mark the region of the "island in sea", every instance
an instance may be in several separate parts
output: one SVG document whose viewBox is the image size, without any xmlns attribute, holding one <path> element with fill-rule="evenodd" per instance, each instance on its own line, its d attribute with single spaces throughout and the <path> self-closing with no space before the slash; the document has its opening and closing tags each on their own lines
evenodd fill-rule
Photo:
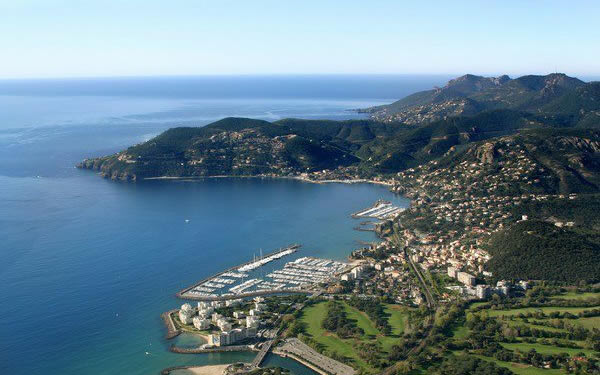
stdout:
<svg viewBox="0 0 600 375">
<path fill-rule="evenodd" d="M 163 315 L 169 338 L 184 332 L 204 337 L 205 344 L 190 348 L 171 347 L 173 351 L 189 354 L 228 350 L 257 351 L 254 362 L 228 365 L 222 373 L 269 373 L 283 370 L 260 368 L 267 352 L 288 356 L 323 374 L 454 374 L 463 372 L 493 374 L 598 374 L 600 364 L 600 83 L 584 81 L 561 74 L 543 76 L 503 77 L 462 76 L 439 88 L 414 94 L 389 105 L 361 109 L 370 119 L 343 121 L 286 119 L 273 122 L 242 118 L 227 118 L 200 128 L 173 128 L 152 139 L 112 155 L 84 160 L 78 167 L 95 170 L 108 179 L 142 182 L 147 179 L 197 179 L 223 177 L 292 178 L 313 182 L 378 182 L 411 199 L 411 208 L 403 210 L 381 200 L 355 214 L 357 220 L 371 219 L 379 241 L 352 252 L 346 262 L 302 256 L 285 262 L 290 254 L 303 251 L 299 245 L 285 247 L 204 279 L 176 294 L 187 302 Z"/>
</svg>

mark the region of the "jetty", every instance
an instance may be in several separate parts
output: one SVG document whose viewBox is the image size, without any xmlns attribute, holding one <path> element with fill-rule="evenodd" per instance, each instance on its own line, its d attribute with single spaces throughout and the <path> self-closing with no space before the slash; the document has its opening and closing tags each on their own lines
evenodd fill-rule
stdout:
<svg viewBox="0 0 600 375">
<path fill-rule="evenodd" d="M 209 353 L 228 352 L 251 351 L 256 351 L 253 347 L 249 345 L 233 345 L 217 347 L 207 348 L 200 347 L 186 348 L 179 347 L 175 345 L 172 345 L 169 350 L 174 353 L 183 354 L 192 354 Z"/>
<path fill-rule="evenodd" d="M 174 323 L 171 315 L 179 310 L 175 309 L 174 309 L 169 311 L 168 311 L 161 314 L 161 318 L 162 318 L 167 328 L 166 340 L 167 339 L 171 339 L 179 335 L 182 332 L 178 329 L 177 329 Z"/>
</svg>

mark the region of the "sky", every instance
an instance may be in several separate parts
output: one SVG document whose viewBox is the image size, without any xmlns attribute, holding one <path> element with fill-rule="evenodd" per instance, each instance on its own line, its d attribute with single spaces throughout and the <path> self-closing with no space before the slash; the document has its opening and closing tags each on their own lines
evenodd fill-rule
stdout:
<svg viewBox="0 0 600 375">
<path fill-rule="evenodd" d="M 600 1 L 563 1 L 506 0 L 450 1 L 256 0 L 169 0 L 0 0 L 0 78 L 75 77 L 237 74 L 509 74 L 544 74 L 557 71 L 577 76 L 600 76 Z"/>
</svg>

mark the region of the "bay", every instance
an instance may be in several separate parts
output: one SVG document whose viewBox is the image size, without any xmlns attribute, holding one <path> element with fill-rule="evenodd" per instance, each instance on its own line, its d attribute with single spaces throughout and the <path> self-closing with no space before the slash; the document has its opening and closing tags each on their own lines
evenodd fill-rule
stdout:
<svg viewBox="0 0 600 375">
<path fill-rule="evenodd" d="M 266 252 L 295 242 L 303 245 L 297 256 L 314 256 L 342 260 L 363 241 L 375 241 L 373 233 L 352 230 L 358 223 L 349 215 L 383 198 L 407 207 L 408 200 L 392 195 L 385 187 L 365 184 L 313 184 L 281 179 L 208 179 L 197 181 L 155 181 L 133 184 L 104 180 L 91 171 L 75 170 L 74 164 L 86 157 L 108 154 L 145 140 L 172 126 L 200 126 L 226 116 L 243 116 L 273 120 L 286 117 L 348 119 L 362 116 L 347 110 L 391 101 L 391 93 L 423 89 L 446 78 L 418 77 L 388 79 L 350 78 L 342 85 L 339 77 L 329 80 L 319 77 L 304 83 L 300 94 L 293 92 L 299 81 L 291 78 L 278 86 L 265 81 L 260 91 L 261 79 L 236 81 L 240 95 L 235 95 L 235 83 L 220 81 L 229 92 L 214 82 L 191 80 L 200 90 L 185 86 L 184 94 L 164 89 L 182 84 L 149 79 L 140 83 L 118 84 L 112 89 L 105 81 L 72 83 L 59 81 L 21 82 L 0 85 L 0 294 L 0 372 L 15 374 L 156 374 L 165 366 L 227 363 L 251 358 L 251 353 L 227 353 L 204 355 L 180 355 L 169 352 L 160 313 L 182 304 L 174 295 L 178 290 L 216 271 L 248 260 L 261 249 Z M 288 360 L 274 356 L 266 362 L 290 367 L 295 374 L 311 372 Z M 339 84 L 348 91 L 330 89 L 332 84 Z M 210 85 L 220 88 L 210 97 Z M 367 88 L 368 96 L 361 96 L 360 87 Z"/>
</svg>

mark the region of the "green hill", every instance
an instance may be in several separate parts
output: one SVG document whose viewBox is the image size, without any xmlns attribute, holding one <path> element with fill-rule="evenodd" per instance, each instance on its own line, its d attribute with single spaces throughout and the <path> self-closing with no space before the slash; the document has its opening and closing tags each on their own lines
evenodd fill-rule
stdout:
<svg viewBox="0 0 600 375">
<path fill-rule="evenodd" d="M 466 75 L 452 80 L 444 87 L 416 93 L 388 105 L 369 108 L 362 110 L 368 113 L 375 119 L 386 122 L 400 122 L 411 125 L 418 125 L 457 116 L 471 116 L 485 111 L 497 109 L 508 109 L 539 114 L 549 113 L 556 115 L 556 105 L 549 104 L 555 101 L 560 101 L 563 96 L 572 96 L 576 90 L 580 89 L 587 85 L 581 80 L 556 73 L 544 76 L 530 75 L 512 79 L 505 75 L 496 78 L 471 75 Z M 565 111 L 561 111 L 560 115 L 568 119 L 574 119 L 577 109 L 564 107 Z M 591 102 L 593 110 L 600 110 L 600 104 Z"/>
<path fill-rule="evenodd" d="M 585 234 L 569 228 L 559 228 L 550 223 L 538 221 L 523 221 L 515 224 L 508 229 L 493 234 L 489 241 L 488 250 L 493 257 L 487 264 L 488 269 L 499 279 L 527 279 L 552 280 L 573 283 L 581 281 L 600 281 L 600 236 L 596 234 Z"/>
</svg>

